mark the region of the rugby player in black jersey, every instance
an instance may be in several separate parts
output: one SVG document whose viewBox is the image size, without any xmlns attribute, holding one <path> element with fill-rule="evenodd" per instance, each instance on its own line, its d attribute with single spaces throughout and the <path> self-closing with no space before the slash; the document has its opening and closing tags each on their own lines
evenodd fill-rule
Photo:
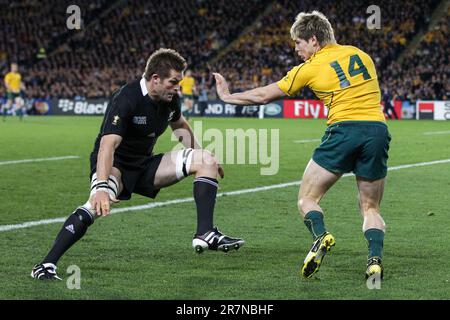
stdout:
<svg viewBox="0 0 450 320">
<path fill-rule="evenodd" d="M 200 148 L 189 125 L 181 113 L 178 92 L 180 88 L 179 84 L 186 66 L 186 61 L 180 54 L 171 49 L 159 49 L 152 54 L 148 60 L 143 77 L 125 85 L 112 95 L 91 155 L 91 190 L 89 200 L 73 212 L 65 222 L 47 256 L 32 269 L 31 276 L 39 280 L 60 279 L 56 273 L 56 265 L 61 256 L 86 233 L 89 226 L 93 224 L 96 218 L 110 214 L 110 204 L 131 198 L 132 192 L 151 198 L 155 198 L 160 189 L 176 183 L 191 174 L 195 176 L 193 190 L 197 211 L 197 229 L 192 245 L 198 253 L 206 249 L 227 251 L 231 249 L 238 249 L 244 244 L 244 240 L 226 236 L 213 225 L 213 215 L 218 185 L 218 175 L 223 178 L 223 169 L 211 153 Z M 152 150 L 158 138 L 169 125 L 186 149 L 154 155 Z"/>
</svg>

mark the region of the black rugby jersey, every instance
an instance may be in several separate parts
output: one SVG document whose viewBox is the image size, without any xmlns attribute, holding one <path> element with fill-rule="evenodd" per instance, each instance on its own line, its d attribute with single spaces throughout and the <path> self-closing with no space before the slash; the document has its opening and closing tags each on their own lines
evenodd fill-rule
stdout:
<svg viewBox="0 0 450 320">
<path fill-rule="evenodd" d="M 153 148 L 159 136 L 162 135 L 167 128 L 169 123 L 179 120 L 181 113 L 181 108 L 179 96 L 174 95 L 171 102 L 155 101 L 151 99 L 145 86 L 145 78 L 127 84 L 114 93 L 112 95 L 106 110 L 99 134 L 96 139 L 93 151 L 91 155 L 91 160 L 96 161 L 102 135 L 115 134 L 122 136 L 122 142 L 115 151 L 115 155 L 124 159 L 129 159 L 146 158 L 152 155 Z"/>
</svg>

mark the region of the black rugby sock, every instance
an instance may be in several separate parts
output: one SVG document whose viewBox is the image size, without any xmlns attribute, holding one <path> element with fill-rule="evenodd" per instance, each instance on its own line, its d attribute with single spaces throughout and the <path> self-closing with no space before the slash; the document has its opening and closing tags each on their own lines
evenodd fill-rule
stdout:
<svg viewBox="0 0 450 320">
<path fill-rule="evenodd" d="M 64 253 L 76 242 L 86 233 L 88 226 L 92 224 L 93 220 L 89 213 L 85 211 L 85 209 L 78 208 L 73 214 L 68 217 L 59 233 L 58 234 L 52 247 L 48 254 L 41 263 L 52 263 L 56 265 L 57 262 Z"/>
<path fill-rule="evenodd" d="M 213 216 L 216 197 L 218 186 L 218 182 L 216 179 L 207 177 L 197 177 L 194 181 L 193 193 L 197 208 L 197 235 L 201 235 L 205 233 L 213 228 Z"/>
</svg>

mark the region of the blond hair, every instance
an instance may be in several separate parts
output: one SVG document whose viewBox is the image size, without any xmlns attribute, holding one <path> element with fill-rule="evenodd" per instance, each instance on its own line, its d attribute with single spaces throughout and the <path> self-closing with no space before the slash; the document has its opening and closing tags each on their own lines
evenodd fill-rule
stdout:
<svg viewBox="0 0 450 320">
<path fill-rule="evenodd" d="M 334 35 L 334 31 L 330 23 L 324 14 L 315 10 L 308 13 L 302 12 L 297 15 L 294 23 L 291 28 L 290 33 L 293 40 L 298 39 L 308 40 L 315 35 L 321 47 L 322 47 L 328 44 L 337 44 Z"/>
</svg>

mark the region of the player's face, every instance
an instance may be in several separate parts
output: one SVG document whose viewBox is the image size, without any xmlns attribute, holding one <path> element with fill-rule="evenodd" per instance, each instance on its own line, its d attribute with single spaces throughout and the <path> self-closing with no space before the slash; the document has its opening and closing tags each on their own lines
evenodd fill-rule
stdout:
<svg viewBox="0 0 450 320">
<path fill-rule="evenodd" d="M 11 65 L 11 71 L 13 72 L 17 72 L 18 70 L 18 65 L 14 63 L 12 64 Z"/>
<path fill-rule="evenodd" d="M 164 79 L 160 78 L 159 79 L 158 89 L 157 90 L 159 98 L 163 101 L 170 102 L 175 94 L 176 95 L 177 95 L 180 88 L 179 82 L 181 81 L 182 77 L 182 73 L 174 70 L 172 69 L 168 77 Z"/>
<path fill-rule="evenodd" d="M 295 50 L 300 57 L 305 61 L 309 59 L 316 51 L 315 43 L 314 42 L 313 38 L 312 38 L 307 41 L 303 39 L 297 38 L 295 41 Z"/>
</svg>

